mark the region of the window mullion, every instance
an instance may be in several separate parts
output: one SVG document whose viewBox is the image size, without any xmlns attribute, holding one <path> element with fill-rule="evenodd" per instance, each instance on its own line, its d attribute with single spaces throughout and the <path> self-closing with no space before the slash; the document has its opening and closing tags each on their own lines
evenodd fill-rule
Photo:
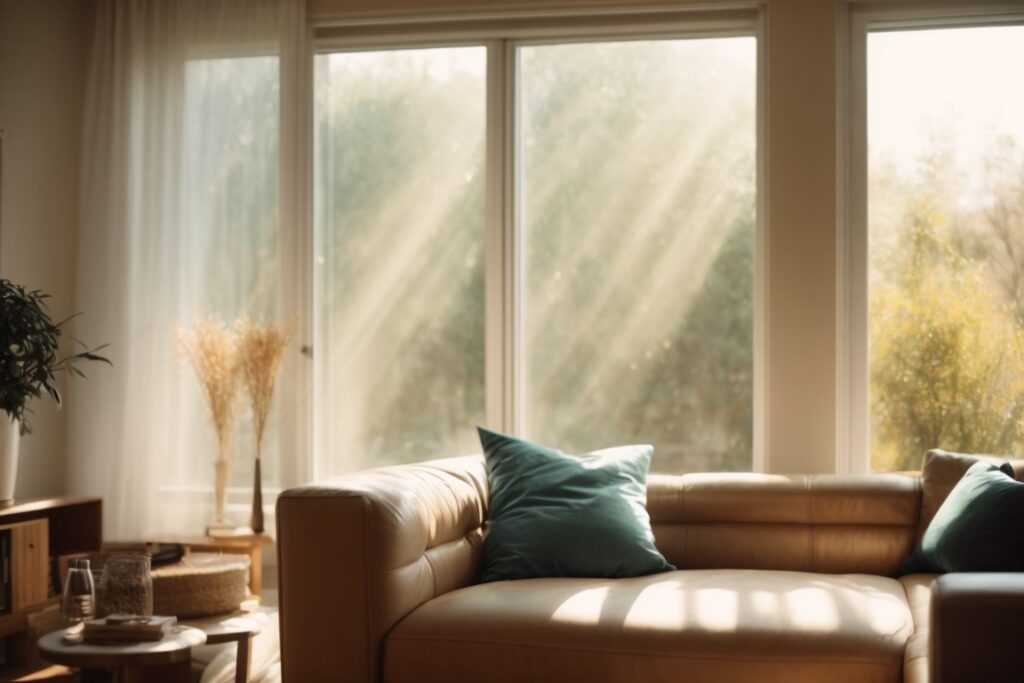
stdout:
<svg viewBox="0 0 1024 683">
<path fill-rule="evenodd" d="M 486 348 L 485 352 L 486 416 L 489 425 L 500 430 L 513 431 L 511 386 L 509 368 L 514 346 L 512 337 L 514 328 L 508 314 L 508 304 L 513 284 L 510 278 L 508 251 L 511 244 L 507 205 L 508 182 L 507 145 L 510 101 L 507 96 L 507 41 L 496 40 L 488 42 L 487 91 L 487 138 L 486 142 L 487 192 L 487 220 L 485 283 L 485 308 Z"/>
<path fill-rule="evenodd" d="M 521 172 L 518 153 L 519 125 L 518 107 L 519 77 L 517 43 L 508 39 L 503 46 L 503 66 L 504 120 L 503 133 L 504 199 L 503 204 L 505 253 L 504 257 L 505 277 L 504 318 L 506 322 L 505 386 L 506 406 L 505 412 L 506 428 L 510 433 L 521 434 L 525 429 L 521 399 L 524 395 L 523 328 L 522 306 L 524 281 L 521 218 Z"/>
<path fill-rule="evenodd" d="M 838 290 L 840 294 L 838 352 L 840 394 L 837 401 L 838 414 L 837 473 L 865 473 L 869 470 L 868 443 L 869 426 L 867 348 L 868 344 L 867 279 L 867 189 L 866 22 L 863 15 L 857 14 L 850 18 L 847 51 L 848 63 L 846 77 L 847 98 L 840 123 L 846 134 L 842 138 L 848 143 L 840 151 L 842 169 L 845 174 L 845 194 L 840 218 L 839 253 L 837 257 L 839 272 Z"/>
<path fill-rule="evenodd" d="M 281 194 L 280 217 L 281 222 L 280 247 L 281 286 L 279 316 L 282 324 L 294 319 L 297 325 L 282 374 L 280 406 L 286 407 L 282 425 L 282 443 L 285 448 L 305 457 L 281 458 L 279 479 L 286 487 L 315 479 L 317 471 L 312 399 L 313 370 L 312 347 L 314 317 L 313 296 L 312 157 L 313 143 L 310 123 L 312 119 L 312 44 L 305 32 L 283 51 L 280 69 L 281 86 L 280 177 Z"/>
</svg>

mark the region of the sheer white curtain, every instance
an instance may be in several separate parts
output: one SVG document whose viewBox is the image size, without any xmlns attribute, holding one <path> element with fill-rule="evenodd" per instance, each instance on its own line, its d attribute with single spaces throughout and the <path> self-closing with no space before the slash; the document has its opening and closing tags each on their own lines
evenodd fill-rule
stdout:
<svg viewBox="0 0 1024 683">
<path fill-rule="evenodd" d="M 172 327 L 213 314 L 229 321 L 241 313 L 286 321 L 296 314 L 297 297 L 286 271 L 295 252 L 281 227 L 295 224 L 299 208 L 295 154 L 299 122 L 294 109 L 303 77 L 305 22 L 303 0 L 100 0 L 97 10 L 84 121 L 82 221 L 78 248 L 76 337 L 107 342 L 114 368 L 94 372 L 69 395 L 69 489 L 74 493 L 104 497 L 105 534 L 111 539 L 137 539 L 159 533 L 200 532 L 211 514 L 213 471 L 214 437 L 189 368 L 176 357 Z M 244 439 L 238 440 L 232 485 L 251 486 L 251 465 Z M 277 410 L 276 439 L 286 442 L 294 429 L 294 409 Z M 288 406 L 286 386 L 277 397 Z M 236 514 L 236 522 L 247 523 L 247 514 Z"/>
</svg>

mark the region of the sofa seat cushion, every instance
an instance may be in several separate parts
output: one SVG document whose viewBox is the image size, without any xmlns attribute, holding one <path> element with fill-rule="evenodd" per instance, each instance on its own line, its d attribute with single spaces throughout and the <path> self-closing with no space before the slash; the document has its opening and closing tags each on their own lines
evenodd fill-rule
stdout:
<svg viewBox="0 0 1024 683">
<path fill-rule="evenodd" d="M 937 574 L 912 574 L 903 576 L 899 580 L 905 590 L 908 602 L 915 625 L 914 631 L 907 643 L 904 660 L 904 672 L 903 683 L 929 683 L 929 644 L 931 596 Z"/>
<path fill-rule="evenodd" d="M 737 681 L 898 683 L 902 677 L 905 644 L 915 628 L 904 588 L 896 580 L 870 575 L 836 575 L 764 570 L 689 570 L 625 579 L 536 579 L 476 585 L 436 597 L 406 617 L 390 632 L 385 645 L 384 679 L 387 683 L 446 682 L 502 683 L 583 680 L 593 683 L 631 681 L 690 683 Z"/>
</svg>

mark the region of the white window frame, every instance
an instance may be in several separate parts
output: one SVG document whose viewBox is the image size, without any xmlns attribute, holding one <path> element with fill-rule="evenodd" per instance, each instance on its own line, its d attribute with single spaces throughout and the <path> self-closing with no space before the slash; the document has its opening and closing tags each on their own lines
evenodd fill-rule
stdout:
<svg viewBox="0 0 1024 683">
<path fill-rule="evenodd" d="M 842 474 L 865 474 L 871 472 L 870 451 L 868 272 L 869 243 L 868 206 L 867 38 L 869 33 L 890 30 L 936 29 L 1024 24 L 1024 11 L 1017 2 L 958 2 L 940 5 L 933 3 L 850 3 L 845 18 L 846 28 L 839 35 L 840 66 L 837 132 L 839 171 L 837 257 L 837 421 L 836 472 Z"/>
<path fill-rule="evenodd" d="M 486 229 L 485 254 L 485 415 L 489 425 L 514 434 L 523 428 L 522 251 L 521 210 L 515 190 L 520 170 L 515 151 L 517 128 L 515 98 L 518 75 L 516 49 L 521 46 L 559 43 L 750 36 L 757 40 L 756 109 L 756 174 L 757 210 L 754 287 L 754 370 L 752 471 L 766 471 L 766 337 L 767 276 L 766 259 L 766 65 L 764 9 L 720 10 L 672 10 L 581 12 L 526 18 L 514 15 L 450 17 L 386 22 L 371 20 L 330 24 L 314 27 L 310 63 L 311 76 L 313 56 L 337 52 L 469 46 L 484 46 L 487 50 Z M 313 398 L 308 430 L 313 436 L 312 449 L 301 451 L 311 458 L 310 480 L 325 476 L 321 405 Z M 314 249 L 308 248 L 308 282 L 319 292 Z M 312 396 L 319 394 L 312 361 L 306 371 Z M 319 307 L 311 293 L 304 318 L 312 321 Z M 307 245 L 314 245 L 312 220 L 307 221 Z M 313 120 L 312 92 L 307 97 L 307 119 Z M 313 183 L 308 182 L 308 203 L 312 205 Z M 310 139 L 309 164 L 312 169 L 312 143 Z"/>
</svg>

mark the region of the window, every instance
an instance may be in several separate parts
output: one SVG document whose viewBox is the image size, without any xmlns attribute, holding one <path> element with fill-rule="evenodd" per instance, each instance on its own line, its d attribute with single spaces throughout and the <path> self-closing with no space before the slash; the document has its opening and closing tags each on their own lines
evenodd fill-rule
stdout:
<svg viewBox="0 0 1024 683">
<path fill-rule="evenodd" d="M 183 134 L 179 201 L 180 230 L 165 239 L 177 241 L 167 252 L 178 254 L 177 303 L 174 319 L 188 325 L 188 321 L 214 316 L 229 322 L 241 314 L 272 321 L 277 311 L 281 275 L 279 251 L 278 189 L 278 59 L 276 55 L 188 60 L 184 68 Z M 204 454 L 200 457 L 180 459 L 173 464 L 175 485 L 210 485 L 214 447 L 207 410 L 192 372 L 184 364 L 178 378 L 179 443 L 175 452 Z M 240 410 L 239 426 L 232 444 L 231 486 L 252 487 L 254 438 L 249 410 Z M 264 486 L 277 486 L 280 454 L 276 400 L 265 435 L 262 470 Z"/>
<path fill-rule="evenodd" d="M 315 398 L 320 452 L 328 473 L 479 451 L 474 425 L 484 423 L 484 303 L 486 50 L 480 46 L 323 54 L 316 59 L 315 124 L 316 344 Z"/>
<path fill-rule="evenodd" d="M 326 51 L 315 57 L 315 431 L 323 476 L 368 466 L 480 451 L 474 425 L 486 424 L 578 452 L 627 441 L 653 442 L 658 470 L 752 469 L 757 165 L 757 44 L 750 28 L 674 38 L 564 41 L 502 40 L 476 45 Z"/>
<path fill-rule="evenodd" d="M 659 470 L 751 470 L 752 444 L 754 281 L 756 170 L 756 43 L 752 37 L 531 45 L 519 48 L 519 136 L 521 228 L 525 242 L 524 300 L 525 394 L 522 410 L 524 431 L 534 438 L 579 452 L 621 442 L 653 442 Z"/>
<path fill-rule="evenodd" d="M 866 44 L 867 180 L 867 281 L 870 466 L 876 470 L 917 470 L 923 452 L 934 447 L 971 452 L 1012 453 L 1024 449 L 1024 95 L 1017 85 L 1024 60 L 1024 25 L 980 25 L 868 32 Z"/>
<path fill-rule="evenodd" d="M 653 441 L 659 470 L 764 469 L 775 472 L 915 469 L 929 447 L 1008 452 L 1022 449 L 1020 369 L 1023 133 L 1018 67 L 1024 60 L 1024 13 L 1004 2 L 823 3 L 812 13 L 789 7 L 588 8 L 550 14 L 525 7 L 497 18 L 480 5 L 457 16 L 385 5 L 366 15 L 329 0 L 309 9 L 312 39 L 286 26 L 287 41 L 230 42 L 237 50 L 281 49 L 281 79 L 276 56 L 194 60 L 168 84 L 141 77 L 127 117 L 97 116 L 91 123 L 159 120 L 126 149 L 147 170 L 173 169 L 175 177 L 133 171 L 130 182 L 100 183 L 103 173 L 82 173 L 105 201 L 83 203 L 83 245 L 108 222 L 133 269 L 146 272 L 160 262 L 159 287 L 185 293 L 144 330 L 211 314 L 299 314 L 306 362 L 293 349 L 279 383 L 276 426 L 266 458 L 296 453 L 264 468 L 267 486 L 296 484 L 364 467 L 476 451 L 475 422 L 577 451 L 627 440 Z M 212 445 L 190 374 L 181 372 L 180 387 L 164 374 L 147 376 L 146 391 L 192 415 L 170 439 L 181 450 L 209 455 Z M 84 309 L 124 308 L 116 318 L 136 334 L 141 286 L 114 303 L 119 288 L 102 281 L 107 262 L 79 257 Z M 159 213 L 157 242 L 188 254 L 158 259 L 129 232 Z M 198 457 L 171 464 L 177 481 L 209 485 L 209 460 Z M 248 486 L 248 426 L 242 425 L 234 482 Z M 187 138 L 183 160 L 161 149 L 181 116 Z M 105 205 L 130 205 L 130 220 L 106 221 Z M 131 352 L 131 371 L 164 361 Z M 170 90 L 174 108 L 150 105 Z M 88 452 L 117 448 L 96 437 Z M 778 40 L 758 40 L 763 26 Z"/>
</svg>

